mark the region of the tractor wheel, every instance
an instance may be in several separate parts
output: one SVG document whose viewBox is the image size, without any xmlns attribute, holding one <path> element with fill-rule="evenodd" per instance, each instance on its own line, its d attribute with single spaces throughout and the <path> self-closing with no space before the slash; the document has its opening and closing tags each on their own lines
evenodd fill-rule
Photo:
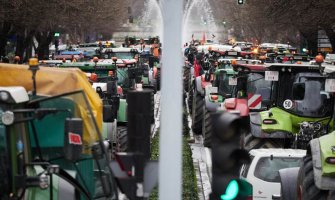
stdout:
<svg viewBox="0 0 335 200">
<path fill-rule="evenodd" d="M 192 86 L 189 92 L 188 99 L 187 98 L 189 111 L 190 116 L 192 116 L 192 111 L 193 97 L 194 91 Z"/>
<path fill-rule="evenodd" d="M 157 74 L 156 77 L 157 75 L 156 79 L 157 91 L 160 91 L 161 85 L 161 74 L 160 69 L 157 70 Z"/>
<path fill-rule="evenodd" d="M 203 145 L 206 147 L 211 147 L 211 140 L 212 124 L 210 112 L 206 108 L 206 106 L 202 106 L 204 107 L 203 110 L 204 115 L 202 122 L 202 129 L 203 141 Z"/>
<path fill-rule="evenodd" d="M 203 109 L 204 103 L 203 97 L 195 91 L 195 93 L 193 97 L 192 114 L 192 130 L 194 134 L 199 135 L 201 134 L 202 130 Z"/>
<path fill-rule="evenodd" d="M 126 152 L 127 150 L 127 127 L 125 126 L 118 126 L 117 128 L 116 145 L 116 152 Z"/>
<path fill-rule="evenodd" d="M 244 139 L 244 148 L 249 151 L 249 150 L 263 148 L 284 148 L 284 141 L 280 139 L 279 139 L 259 138 L 255 137 L 250 133 L 248 133 Z"/>
<path fill-rule="evenodd" d="M 184 67 L 183 76 L 184 80 L 183 78 L 184 82 L 183 80 L 184 84 L 184 92 L 187 92 L 185 93 L 189 92 L 190 86 L 190 68 L 186 67 Z"/>
<path fill-rule="evenodd" d="M 297 190 L 298 194 L 298 199 L 301 200 L 326 200 L 328 196 L 329 192 L 330 191 L 324 190 L 320 190 L 320 189 L 316 187 L 314 180 L 313 162 L 312 157 L 311 155 L 308 155 L 303 158 L 303 163 L 301 167 L 300 168 L 298 176 L 298 186 Z"/>
<path fill-rule="evenodd" d="M 152 109 L 151 114 L 152 115 L 151 118 L 151 123 L 154 123 L 155 121 L 155 106 L 154 97 L 154 93 L 152 93 L 151 96 L 151 104 L 152 102 L 151 109 Z"/>
</svg>

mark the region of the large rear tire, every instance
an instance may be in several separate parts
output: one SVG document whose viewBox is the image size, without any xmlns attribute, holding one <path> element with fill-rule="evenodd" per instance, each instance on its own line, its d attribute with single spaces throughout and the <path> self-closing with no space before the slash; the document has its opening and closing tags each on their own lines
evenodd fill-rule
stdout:
<svg viewBox="0 0 335 200">
<path fill-rule="evenodd" d="M 192 86 L 189 92 L 188 98 L 187 102 L 188 100 L 188 107 L 190 116 L 192 116 L 192 112 L 193 102 L 193 98 L 194 90 Z"/>
<path fill-rule="evenodd" d="M 244 148 L 249 151 L 253 149 L 266 148 L 284 148 L 284 140 L 280 139 L 279 139 L 259 138 L 255 137 L 250 133 L 248 133 L 245 138 L 244 141 Z"/>
<path fill-rule="evenodd" d="M 190 88 L 190 68 L 189 68 L 185 66 L 183 72 L 183 76 L 184 80 L 183 78 L 184 86 L 184 92 L 187 92 L 185 93 L 189 92 Z"/>
<path fill-rule="evenodd" d="M 296 200 L 297 198 L 297 180 L 299 171 L 299 167 L 295 167 L 293 168 L 287 168 L 279 170 L 280 179 L 281 189 L 280 193 L 281 199 L 286 200 Z"/>
<path fill-rule="evenodd" d="M 157 78 L 156 79 L 157 91 L 160 91 L 161 85 L 161 74 L 160 69 L 157 69 L 157 76 L 156 74 Z"/>
<path fill-rule="evenodd" d="M 194 98 L 193 96 L 192 115 L 192 129 L 193 133 L 197 135 L 201 135 L 202 131 L 202 127 L 203 111 L 204 101 L 202 96 L 195 91 Z"/>
<path fill-rule="evenodd" d="M 311 155 L 308 155 L 303 158 L 303 163 L 301 167 L 300 168 L 298 176 L 298 186 L 297 190 L 298 194 L 298 199 L 301 200 L 326 200 L 328 197 L 329 191 L 325 190 L 320 190 L 320 189 L 316 187 L 314 180 L 313 162 L 312 157 Z"/>
<path fill-rule="evenodd" d="M 119 126 L 117 127 L 116 144 L 116 152 L 126 152 L 128 147 L 127 142 L 128 142 L 127 139 L 128 141 L 127 134 L 127 127 L 125 126 Z"/>
<path fill-rule="evenodd" d="M 151 104 L 152 102 L 151 109 L 151 116 L 152 114 L 151 119 L 151 123 L 154 123 L 155 121 L 155 106 L 154 95 L 155 97 L 154 93 L 150 94 L 152 95 L 151 98 Z"/>
<path fill-rule="evenodd" d="M 211 115 L 210 111 L 207 110 L 205 104 L 203 107 L 203 114 L 202 129 L 203 141 L 203 145 L 206 147 L 211 147 L 211 140 L 212 124 Z"/>
</svg>

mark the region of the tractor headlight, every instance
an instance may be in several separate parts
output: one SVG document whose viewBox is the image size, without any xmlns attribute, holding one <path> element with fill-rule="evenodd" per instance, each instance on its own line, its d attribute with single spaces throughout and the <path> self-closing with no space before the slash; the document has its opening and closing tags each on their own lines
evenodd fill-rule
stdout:
<svg viewBox="0 0 335 200">
<path fill-rule="evenodd" d="M 9 94 L 6 92 L 2 91 L 1 93 L 0 91 L 0 100 L 3 101 L 7 101 L 9 98 Z"/>
<path fill-rule="evenodd" d="M 14 122 L 14 113 L 10 111 L 7 111 L 3 113 L 1 119 L 3 124 L 8 126 L 9 125 L 13 124 Z"/>
</svg>

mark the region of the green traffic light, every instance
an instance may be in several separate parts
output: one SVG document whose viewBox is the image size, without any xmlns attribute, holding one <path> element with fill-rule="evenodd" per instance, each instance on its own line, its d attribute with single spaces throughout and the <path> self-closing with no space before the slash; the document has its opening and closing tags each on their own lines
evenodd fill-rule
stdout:
<svg viewBox="0 0 335 200">
<path fill-rule="evenodd" d="M 228 185 L 226 189 L 226 193 L 220 196 L 221 198 L 221 200 L 232 200 L 236 198 L 239 192 L 239 185 L 237 181 L 236 180 L 232 180 Z"/>
</svg>

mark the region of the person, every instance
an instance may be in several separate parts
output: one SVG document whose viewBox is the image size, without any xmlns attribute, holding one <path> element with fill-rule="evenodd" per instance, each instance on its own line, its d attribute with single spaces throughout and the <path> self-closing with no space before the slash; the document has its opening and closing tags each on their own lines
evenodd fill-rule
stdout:
<svg viewBox="0 0 335 200">
<path fill-rule="evenodd" d="M 15 56 L 14 59 L 14 64 L 19 64 L 20 60 L 20 57 L 19 56 Z"/>
<path fill-rule="evenodd" d="M 156 39 L 155 38 L 154 43 L 152 46 L 152 53 L 154 57 L 156 62 L 159 62 L 159 60 L 161 52 L 160 48 L 160 44 L 158 44 L 158 40 Z"/>
</svg>

